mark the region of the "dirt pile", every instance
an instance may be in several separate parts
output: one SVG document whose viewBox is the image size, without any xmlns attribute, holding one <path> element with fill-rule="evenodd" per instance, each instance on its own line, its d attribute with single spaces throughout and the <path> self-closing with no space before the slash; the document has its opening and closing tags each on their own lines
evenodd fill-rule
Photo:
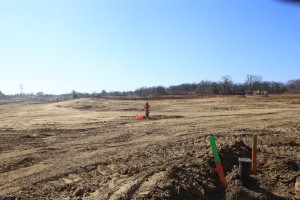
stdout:
<svg viewBox="0 0 300 200">
<path fill-rule="evenodd" d="M 180 164 L 171 166 L 167 169 L 161 182 L 156 185 L 151 192 L 141 198 L 142 199 L 210 199 L 216 192 L 220 193 L 222 189 L 219 187 L 217 177 L 213 175 L 214 172 L 206 165 L 192 163 L 190 164 Z"/>
<path fill-rule="evenodd" d="M 188 160 L 182 160 L 166 169 L 164 176 L 149 193 L 139 199 L 203 199 L 212 200 L 210 199 L 251 200 L 280 199 L 298 199 L 297 193 L 299 193 L 299 179 L 295 179 L 300 175 L 298 174 L 300 164 L 299 162 L 288 158 L 282 161 L 277 163 L 276 160 L 270 160 L 268 164 L 263 163 L 258 167 L 262 168 L 258 170 L 259 174 L 250 176 L 247 182 L 242 182 L 238 174 L 238 157 L 244 157 L 251 158 L 251 148 L 242 141 L 237 139 L 236 141 L 228 145 L 222 146 L 219 150 L 219 152 L 228 185 L 227 189 L 223 190 L 220 185 L 217 172 L 215 168 L 215 164 L 211 153 L 210 152 L 205 155 L 203 162 L 198 162 L 192 159 Z M 290 179 L 281 181 L 279 176 L 285 171 L 292 171 L 297 174 Z M 276 193 L 276 188 L 285 191 L 285 188 L 292 188 L 292 192 L 295 186 L 295 193 L 291 192 L 289 195 L 279 196 Z M 274 164 L 277 168 L 271 168 Z"/>
<path fill-rule="evenodd" d="M 204 162 L 200 163 L 196 163 L 192 160 L 188 164 L 182 163 L 169 167 L 164 174 L 164 179 L 156 185 L 156 187 L 148 194 L 142 197 L 142 199 L 224 199 L 227 192 L 230 199 L 232 195 L 241 196 L 245 197 L 245 195 L 252 199 L 256 196 L 242 187 L 240 182 L 231 185 L 236 186 L 240 186 L 228 189 L 225 194 L 219 183 L 214 161 L 211 154 L 207 154 L 205 157 Z M 236 167 L 237 166 L 239 157 L 247 157 L 251 156 L 251 149 L 244 144 L 243 141 L 236 141 L 231 145 L 227 145 L 221 148 L 219 152 L 223 165 L 225 174 L 229 173 L 231 177 L 230 181 L 234 181 L 238 179 Z"/>
</svg>

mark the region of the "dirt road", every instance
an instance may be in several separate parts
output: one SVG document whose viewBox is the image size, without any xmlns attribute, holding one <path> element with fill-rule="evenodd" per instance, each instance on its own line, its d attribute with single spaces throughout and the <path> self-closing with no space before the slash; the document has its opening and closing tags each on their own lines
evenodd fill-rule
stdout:
<svg viewBox="0 0 300 200">
<path fill-rule="evenodd" d="M 300 199 L 300 192 L 297 188 L 298 182 L 300 188 L 300 95 L 282 95 L 266 97 L 220 97 L 206 98 L 149 100 L 151 108 L 149 120 L 132 120 L 136 114 L 143 114 L 144 100 L 133 100 L 82 99 L 60 102 L 6 104 L 0 106 L 0 198 L 23 199 L 170 199 Z M 258 174 L 252 176 L 248 184 L 243 185 L 237 175 L 237 157 L 242 156 L 251 156 L 251 141 L 253 132 L 258 134 Z M 207 138 L 211 135 L 215 136 L 229 186 L 224 192 L 219 185 L 210 147 Z"/>
</svg>

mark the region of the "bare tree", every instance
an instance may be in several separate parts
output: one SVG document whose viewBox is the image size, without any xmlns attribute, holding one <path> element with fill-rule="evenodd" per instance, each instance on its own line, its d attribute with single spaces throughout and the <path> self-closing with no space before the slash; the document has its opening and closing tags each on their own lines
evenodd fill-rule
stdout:
<svg viewBox="0 0 300 200">
<path fill-rule="evenodd" d="M 247 77 L 246 81 L 245 81 L 248 87 L 248 90 L 249 92 L 255 90 L 259 90 L 260 84 L 261 83 L 263 78 L 261 77 L 263 76 L 255 75 L 247 75 Z"/>
<path fill-rule="evenodd" d="M 197 86 L 197 88 L 195 90 L 196 93 L 201 94 L 219 94 L 220 91 L 221 93 L 221 87 L 219 83 L 210 81 L 201 81 Z"/>
<path fill-rule="evenodd" d="M 107 96 L 107 94 L 108 94 L 106 90 L 102 90 L 101 95 L 103 96 Z"/>
<path fill-rule="evenodd" d="M 230 93 L 232 85 L 233 85 L 233 83 L 232 79 L 230 75 L 226 75 L 222 77 L 221 86 L 222 84 L 222 92 L 223 94 Z"/>
<path fill-rule="evenodd" d="M 72 92 L 73 99 L 77 99 L 78 97 L 78 95 L 76 91 L 74 89 Z"/>
<path fill-rule="evenodd" d="M 286 85 L 287 89 L 288 92 L 291 93 L 300 93 L 300 79 L 296 79 L 298 80 L 289 80 Z"/>
<path fill-rule="evenodd" d="M 37 98 L 38 97 L 42 97 L 46 95 L 42 92 L 40 92 L 36 93 Z"/>
</svg>

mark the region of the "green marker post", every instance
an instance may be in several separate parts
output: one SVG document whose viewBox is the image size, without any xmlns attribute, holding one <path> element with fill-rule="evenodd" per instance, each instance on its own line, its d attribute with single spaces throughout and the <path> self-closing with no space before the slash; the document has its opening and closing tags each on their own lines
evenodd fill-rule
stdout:
<svg viewBox="0 0 300 200">
<path fill-rule="evenodd" d="M 209 139 L 211 146 L 215 162 L 217 170 L 218 176 L 219 176 L 219 180 L 224 190 L 225 189 L 227 188 L 227 184 L 224 174 L 221 162 L 217 149 L 214 137 L 212 136 L 210 136 Z"/>
</svg>

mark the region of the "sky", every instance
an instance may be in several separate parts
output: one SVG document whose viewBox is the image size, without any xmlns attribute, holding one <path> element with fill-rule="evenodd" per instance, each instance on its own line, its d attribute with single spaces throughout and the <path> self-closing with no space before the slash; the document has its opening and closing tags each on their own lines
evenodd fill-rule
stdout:
<svg viewBox="0 0 300 200">
<path fill-rule="evenodd" d="M 244 82 L 248 74 L 262 76 L 263 80 L 285 82 L 292 79 L 300 79 L 300 4 L 290 3 L 278 0 L 167 0 L 41 0 L 0 0 L 0 90 L 6 94 L 15 94 L 20 92 L 20 84 L 23 84 L 25 93 L 32 93 L 43 92 L 49 94 L 70 93 L 73 89 L 80 92 L 123 91 L 135 90 L 140 87 L 177 85 L 183 83 L 197 83 L 203 80 L 220 81 L 224 75 L 231 75 L 233 82 Z"/>
</svg>

